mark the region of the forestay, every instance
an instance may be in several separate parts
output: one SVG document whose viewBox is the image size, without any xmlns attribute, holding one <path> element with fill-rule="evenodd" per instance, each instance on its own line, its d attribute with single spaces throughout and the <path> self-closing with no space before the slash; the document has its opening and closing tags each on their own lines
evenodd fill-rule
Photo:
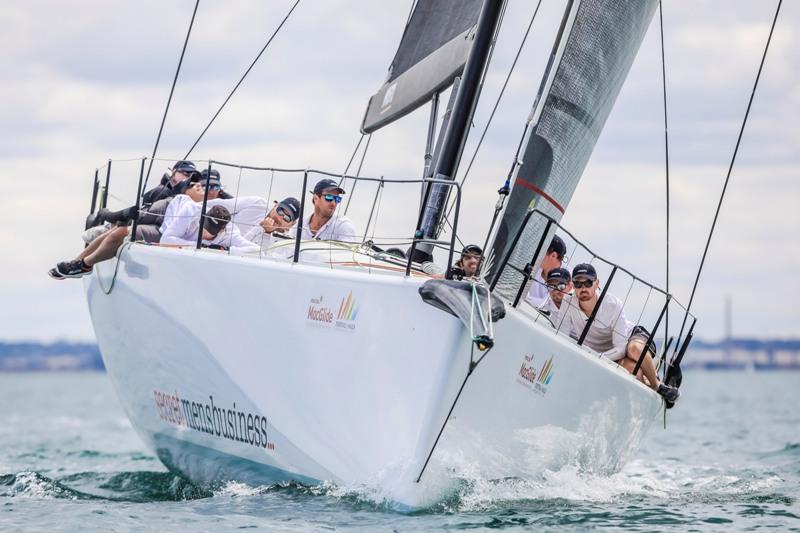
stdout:
<svg viewBox="0 0 800 533">
<path fill-rule="evenodd" d="M 529 119 L 529 128 L 520 153 L 522 162 L 515 173 L 512 190 L 498 226 L 492 246 L 496 266 L 511 247 L 511 242 L 528 210 L 535 206 L 559 221 L 572 196 L 638 50 L 658 4 L 657 0 L 577 0 L 569 3 L 552 54 Z M 511 264 L 521 265 L 530 261 L 544 229 L 544 218 L 537 217 L 525 229 L 511 257 Z M 497 287 L 501 294 L 511 297 L 519 285 L 519 273 L 506 269 L 500 275 Z"/>
</svg>

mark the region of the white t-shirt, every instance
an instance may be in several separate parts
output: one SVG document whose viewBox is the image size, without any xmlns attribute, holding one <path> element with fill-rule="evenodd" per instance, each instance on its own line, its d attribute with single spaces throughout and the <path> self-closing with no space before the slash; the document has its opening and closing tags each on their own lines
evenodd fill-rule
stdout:
<svg viewBox="0 0 800 533">
<path fill-rule="evenodd" d="M 188 202 L 194 201 L 187 194 L 178 194 L 171 199 L 164 213 L 164 217 L 161 225 L 159 231 L 163 234 L 171 223 L 173 219 L 183 206 Z"/>
<path fill-rule="evenodd" d="M 287 238 L 277 237 L 275 232 L 270 233 L 266 233 L 260 225 L 256 225 L 243 235 L 243 237 L 255 245 L 254 251 L 260 250 L 261 253 L 274 257 L 288 258 L 293 256 L 294 252 L 294 246 L 281 246 L 276 248 L 272 248 L 273 244 L 287 241 Z M 292 237 L 290 240 L 295 241 Z"/>
<path fill-rule="evenodd" d="M 168 220 L 165 215 L 165 224 L 160 242 L 164 244 L 195 245 L 200 225 L 199 221 L 202 204 L 190 201 L 184 203 L 178 212 Z M 239 253 L 258 251 L 258 246 L 247 240 L 243 237 L 235 223 L 229 222 L 223 231 L 219 232 L 212 240 L 203 240 L 202 243 L 208 245 L 214 244 L 228 247 L 232 252 Z"/>
<path fill-rule="evenodd" d="M 313 212 L 304 217 L 301 240 L 323 240 L 347 242 L 358 242 L 356 235 L 354 226 L 350 220 L 346 217 L 335 214 L 324 224 L 323 224 L 315 234 L 312 234 L 309 225 Z M 296 225 L 290 229 L 289 233 L 291 237 L 296 237 L 297 227 Z"/>
<path fill-rule="evenodd" d="M 542 306 L 549 298 L 549 292 L 542 274 L 541 269 L 536 272 L 536 273 L 530 285 L 525 297 L 525 301 L 531 305 L 538 308 Z"/>
<path fill-rule="evenodd" d="M 614 361 L 621 359 L 625 355 L 625 351 L 632 325 L 625 317 L 622 301 L 607 292 L 584 341 L 585 345 Z M 578 336 L 582 333 L 589 316 L 580 309 L 578 299 L 573 295 L 567 295 L 562 301 L 559 318 L 563 317 L 561 328 L 567 326 Z"/>
</svg>

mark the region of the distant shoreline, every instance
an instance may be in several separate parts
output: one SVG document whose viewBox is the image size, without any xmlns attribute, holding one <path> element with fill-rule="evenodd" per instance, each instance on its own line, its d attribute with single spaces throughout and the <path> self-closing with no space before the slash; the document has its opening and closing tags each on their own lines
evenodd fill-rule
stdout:
<svg viewBox="0 0 800 533">
<path fill-rule="evenodd" d="M 682 366 L 686 369 L 727 370 L 800 370 L 800 339 L 753 339 L 742 338 L 711 342 L 698 339 L 693 342 L 685 358 Z M 105 368 L 97 344 L 90 342 L 80 342 L 58 341 L 48 343 L 32 342 L 0 342 L 0 372 L 6 373 L 37 372 L 104 372 Z"/>
<path fill-rule="evenodd" d="M 57 341 L 51 343 L 29 342 L 0 342 L 0 372 L 41 372 L 106 371 L 97 344 L 89 342 L 79 342 Z"/>
</svg>

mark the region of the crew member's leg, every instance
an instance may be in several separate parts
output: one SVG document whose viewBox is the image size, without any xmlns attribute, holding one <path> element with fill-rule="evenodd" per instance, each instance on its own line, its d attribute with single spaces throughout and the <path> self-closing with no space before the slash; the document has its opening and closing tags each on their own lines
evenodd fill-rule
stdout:
<svg viewBox="0 0 800 533">
<path fill-rule="evenodd" d="M 102 237 L 97 239 L 79 255 L 78 259 L 82 259 L 85 265 L 90 267 L 99 262 L 113 258 L 116 254 L 118 248 L 123 242 L 129 231 L 129 226 L 117 226 L 105 233 Z M 97 247 L 93 250 L 89 251 L 92 245 L 100 241 Z"/>
<path fill-rule="evenodd" d="M 642 363 L 636 377 L 654 390 L 658 389 L 659 382 L 650 350 L 646 350 Z M 629 341 L 626 350 L 626 356 L 619 362 L 622 366 L 632 373 L 644 349 L 645 343 L 642 339 L 634 338 Z"/>
</svg>

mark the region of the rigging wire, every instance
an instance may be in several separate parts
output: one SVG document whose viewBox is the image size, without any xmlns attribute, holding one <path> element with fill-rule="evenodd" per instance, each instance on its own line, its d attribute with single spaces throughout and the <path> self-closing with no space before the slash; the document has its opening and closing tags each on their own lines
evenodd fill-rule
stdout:
<svg viewBox="0 0 800 533">
<path fill-rule="evenodd" d="M 146 191 L 146 187 L 159 144 L 176 85 L 191 33 L 199 5 L 200 0 L 196 0 L 194 8 L 183 46 L 172 84 L 155 143 L 149 163 L 147 172 L 142 189 L 142 194 Z"/>
<path fill-rule="evenodd" d="M 266 50 L 300 2 L 300 0 L 296 0 L 288 12 L 269 38 L 261 50 L 254 59 L 213 116 L 183 158 L 187 159 L 226 105 Z"/>
<path fill-rule="evenodd" d="M 664 125 L 665 163 L 666 202 L 665 259 L 666 294 L 669 294 L 670 280 L 670 187 L 669 154 L 668 118 L 665 59 L 665 53 L 662 0 L 659 0 L 659 21 L 661 50 L 662 84 Z M 666 345 L 669 334 L 669 306 L 665 315 L 664 342 Z M 653 331 L 653 336 L 657 333 Z"/>
<path fill-rule="evenodd" d="M 363 140 L 366 135 L 362 133 L 358 141 L 342 174 L 342 178 L 338 185 L 343 188 L 343 185 L 346 179 L 347 174 L 352 164 L 360 146 Z"/>
<path fill-rule="evenodd" d="M 463 185 L 469 175 L 475 160 L 505 92 L 506 89 L 528 37 L 539 10 L 542 0 L 538 0 L 537 4 L 511 66 L 485 126 L 480 137 L 466 169 L 460 183 Z M 447 210 L 444 219 L 448 226 L 453 227 L 449 221 L 449 217 L 455 204 L 455 200 L 453 200 Z"/>
<path fill-rule="evenodd" d="M 365 147 L 362 154 L 356 174 L 356 177 L 360 177 L 365 158 L 371 142 L 372 134 L 369 134 Z M 347 204 L 344 211 L 344 215 L 346 215 L 349 209 L 350 203 L 351 203 L 358 180 L 353 179 L 353 186 L 351 189 L 350 194 L 348 198 Z"/>
<path fill-rule="evenodd" d="M 679 342 L 676 346 L 680 344 L 680 339 L 682 335 L 696 291 L 718 218 L 741 141 L 751 108 L 754 97 L 760 78 L 782 4 L 782 0 L 778 0 L 777 6 L 768 37 L 748 103 L 729 166 L 722 190 L 701 260 L 696 276 L 689 301 L 686 307 L 686 311 L 678 338 Z"/>
</svg>

